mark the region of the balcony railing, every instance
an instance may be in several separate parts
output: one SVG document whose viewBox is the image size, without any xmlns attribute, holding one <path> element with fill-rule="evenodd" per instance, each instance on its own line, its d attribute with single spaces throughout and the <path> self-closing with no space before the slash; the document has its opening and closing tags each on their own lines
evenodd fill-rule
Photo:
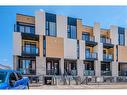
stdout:
<svg viewBox="0 0 127 95">
<path fill-rule="evenodd" d="M 110 61 L 114 60 L 113 59 L 113 55 L 111 54 L 103 54 L 103 60 Z"/>
<path fill-rule="evenodd" d="M 119 76 L 127 76 L 127 71 L 119 71 Z"/>
<path fill-rule="evenodd" d="M 111 76 L 112 74 L 112 72 L 110 71 L 101 71 L 101 75 L 104 76 Z"/>
<path fill-rule="evenodd" d="M 23 74 L 26 75 L 35 75 L 36 74 L 36 70 L 30 69 L 31 68 L 27 69 L 27 68 L 22 69 L 24 68 L 19 68 L 18 71 Z"/>
<path fill-rule="evenodd" d="M 94 76 L 95 75 L 95 71 L 93 70 L 84 70 L 84 76 Z"/>
<path fill-rule="evenodd" d="M 92 36 L 85 37 L 87 36 L 83 37 L 83 40 L 88 41 L 95 42 L 95 38 L 96 37 Z"/>
<path fill-rule="evenodd" d="M 33 46 L 23 46 L 22 49 L 22 53 L 25 54 L 31 54 L 38 55 L 39 53 L 39 49 L 37 47 Z"/>
<path fill-rule="evenodd" d="M 95 53 L 86 53 L 85 56 L 86 59 L 97 59 L 97 53 L 93 52 Z"/>
<path fill-rule="evenodd" d="M 100 40 L 101 38 L 101 43 L 106 43 L 111 44 L 111 39 L 109 38 L 102 38 L 101 36 Z"/>
</svg>

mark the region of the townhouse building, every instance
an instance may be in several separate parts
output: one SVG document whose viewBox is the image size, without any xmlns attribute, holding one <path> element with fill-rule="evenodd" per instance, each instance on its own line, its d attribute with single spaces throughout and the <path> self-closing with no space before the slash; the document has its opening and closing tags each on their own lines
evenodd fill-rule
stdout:
<svg viewBox="0 0 127 95">
<path fill-rule="evenodd" d="M 111 25 L 109 29 L 103 29 L 100 27 L 100 23 L 94 23 L 94 26 L 90 26 L 84 25 L 82 23 L 82 19 L 53 14 L 45 12 L 45 11 L 40 10 L 35 13 L 35 16 L 32 16 L 20 14 L 16 14 L 16 21 L 13 34 L 13 68 L 21 72 L 25 75 L 55 75 L 57 76 L 65 74 L 66 75 L 81 76 L 79 77 L 88 76 L 95 76 L 99 77 L 104 76 L 127 76 L 127 29 L 122 27 L 114 26 L 116 25 Z"/>
</svg>

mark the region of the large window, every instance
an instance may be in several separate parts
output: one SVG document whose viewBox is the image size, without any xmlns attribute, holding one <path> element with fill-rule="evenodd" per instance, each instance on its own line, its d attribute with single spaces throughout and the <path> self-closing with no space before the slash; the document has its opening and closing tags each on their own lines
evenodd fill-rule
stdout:
<svg viewBox="0 0 127 95">
<path fill-rule="evenodd" d="M 54 22 L 50 22 L 46 21 L 46 35 L 49 36 L 56 36 L 56 23 Z"/>
<path fill-rule="evenodd" d="M 67 26 L 68 24 L 67 29 L 67 37 L 72 39 L 76 39 L 77 37 L 77 26 L 76 28 L 77 24 L 77 19 L 75 18 L 68 17 L 68 22 Z"/>
<path fill-rule="evenodd" d="M 36 65 L 34 60 L 24 59 L 22 60 L 20 60 L 19 69 L 19 71 L 23 73 L 24 74 L 35 74 L 35 67 Z"/>
<path fill-rule="evenodd" d="M 124 43 L 125 39 L 124 34 L 119 34 L 119 45 L 124 45 Z"/>
<path fill-rule="evenodd" d="M 18 24 L 17 27 L 17 32 L 28 33 L 34 34 L 35 32 L 35 26 L 23 25 Z"/>
<path fill-rule="evenodd" d="M 68 38 L 76 39 L 77 34 L 76 31 L 76 26 L 68 25 Z"/>
<path fill-rule="evenodd" d="M 46 35 L 49 36 L 56 36 L 57 35 L 56 26 L 56 15 L 55 14 L 47 13 L 46 14 Z"/>
<path fill-rule="evenodd" d="M 119 45 L 125 45 L 125 29 L 120 27 L 118 28 L 119 40 Z"/>
<path fill-rule="evenodd" d="M 36 45 L 36 42 L 33 42 L 23 41 L 23 46 L 22 44 L 23 47 L 22 48 L 23 54 L 38 54 L 39 51 Z"/>
</svg>

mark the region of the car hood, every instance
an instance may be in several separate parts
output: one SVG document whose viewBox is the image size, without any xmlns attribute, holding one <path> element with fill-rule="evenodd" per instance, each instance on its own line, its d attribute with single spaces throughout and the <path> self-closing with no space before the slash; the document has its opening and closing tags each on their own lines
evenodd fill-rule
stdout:
<svg viewBox="0 0 127 95">
<path fill-rule="evenodd" d="M 7 89 L 8 86 L 7 83 L 0 83 L 0 89 Z"/>
</svg>

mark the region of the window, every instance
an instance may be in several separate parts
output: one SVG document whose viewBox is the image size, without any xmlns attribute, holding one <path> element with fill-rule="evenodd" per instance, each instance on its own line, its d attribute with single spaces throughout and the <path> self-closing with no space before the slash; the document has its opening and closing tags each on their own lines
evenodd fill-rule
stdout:
<svg viewBox="0 0 127 95">
<path fill-rule="evenodd" d="M 67 37 L 72 39 L 76 39 L 77 37 L 77 19 L 75 18 L 68 17 L 67 22 L 68 23 L 67 26 L 68 24 L 67 29 Z"/>
<path fill-rule="evenodd" d="M 38 49 L 36 45 L 36 42 L 32 42 L 24 41 L 22 47 L 23 45 L 23 53 L 26 54 L 38 54 Z"/>
<path fill-rule="evenodd" d="M 89 41 L 89 33 L 84 32 L 82 35 L 82 40 Z"/>
<path fill-rule="evenodd" d="M 46 25 L 46 35 L 49 36 L 56 36 L 56 23 L 54 22 L 48 22 L 47 20 Z"/>
<path fill-rule="evenodd" d="M 0 84 L 4 82 L 5 82 L 5 81 L 7 74 L 6 72 L 0 72 Z"/>
<path fill-rule="evenodd" d="M 30 33 L 30 27 L 26 26 L 25 28 L 25 32 L 28 33 Z"/>
<path fill-rule="evenodd" d="M 19 26 L 19 31 L 24 33 L 25 31 L 24 32 L 25 27 L 23 26 Z"/>
<path fill-rule="evenodd" d="M 15 80 L 13 81 L 17 81 L 17 79 L 14 73 L 11 73 L 9 79 L 10 81 Z"/>
<path fill-rule="evenodd" d="M 125 29 L 120 27 L 118 27 L 119 40 L 119 45 L 125 45 Z"/>
<path fill-rule="evenodd" d="M 17 32 L 28 33 L 34 34 L 35 32 L 35 26 L 31 25 L 18 24 L 17 27 Z"/>
<path fill-rule="evenodd" d="M 124 34 L 119 34 L 119 45 L 124 45 L 124 39 L 125 41 L 124 37 Z"/>
<path fill-rule="evenodd" d="M 56 28 L 56 15 L 55 14 L 47 13 L 46 14 L 46 35 L 48 36 L 52 36 L 56 37 L 57 33 Z"/>
<path fill-rule="evenodd" d="M 77 34 L 76 31 L 76 26 L 70 25 L 68 25 L 68 30 L 67 28 L 68 32 L 68 38 L 76 39 Z"/>
<path fill-rule="evenodd" d="M 19 69 L 22 73 L 23 74 L 35 74 L 35 70 L 36 64 L 34 60 L 24 59 L 22 60 L 20 60 Z"/>
<path fill-rule="evenodd" d="M 47 37 L 43 36 L 43 56 L 46 56 L 46 38 Z"/>
</svg>

